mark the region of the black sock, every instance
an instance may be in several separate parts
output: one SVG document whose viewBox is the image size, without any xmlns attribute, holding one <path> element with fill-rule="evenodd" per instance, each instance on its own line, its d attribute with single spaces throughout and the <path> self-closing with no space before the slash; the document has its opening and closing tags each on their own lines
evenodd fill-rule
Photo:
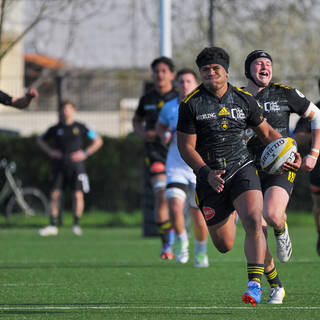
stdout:
<svg viewBox="0 0 320 320">
<path fill-rule="evenodd" d="M 172 227 L 171 221 L 169 220 L 167 220 L 167 221 L 159 223 L 157 223 L 158 231 L 162 241 L 162 245 L 169 244 L 169 234 L 170 230 Z"/>
<path fill-rule="evenodd" d="M 280 282 L 279 276 L 275 267 L 270 271 L 268 272 L 264 272 L 265 275 L 271 287 L 275 287 L 277 286 L 282 287 L 281 280 Z"/>
<path fill-rule="evenodd" d="M 79 225 L 80 218 L 76 216 L 74 216 L 74 225 Z"/>
<path fill-rule="evenodd" d="M 249 264 L 248 262 L 247 267 L 248 277 L 249 281 L 255 281 L 259 283 L 261 282 L 262 276 L 264 272 L 264 265 L 262 264 Z"/>
<path fill-rule="evenodd" d="M 50 219 L 50 225 L 52 226 L 56 226 L 57 221 L 57 217 L 53 217 L 51 214 Z"/>
</svg>

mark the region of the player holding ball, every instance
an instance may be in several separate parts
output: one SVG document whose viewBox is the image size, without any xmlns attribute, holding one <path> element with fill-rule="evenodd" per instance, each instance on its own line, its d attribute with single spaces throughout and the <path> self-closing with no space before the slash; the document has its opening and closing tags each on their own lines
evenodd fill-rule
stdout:
<svg viewBox="0 0 320 320">
<path fill-rule="evenodd" d="M 256 159 L 255 163 L 258 169 L 264 198 L 263 209 L 263 214 L 265 221 L 263 221 L 263 228 L 267 238 L 267 225 L 273 226 L 276 241 L 277 251 L 277 256 L 281 262 L 287 262 L 290 258 L 292 251 L 292 246 L 288 231 L 286 210 L 293 187 L 294 181 L 296 175 L 295 171 L 299 169 L 300 165 L 303 170 L 307 171 L 311 171 L 315 165 L 319 154 L 320 144 L 320 114 L 319 109 L 300 92 L 298 90 L 282 84 L 271 82 L 273 69 L 271 55 L 262 50 L 254 50 L 247 57 L 245 61 L 245 74 L 248 79 L 248 85 L 244 90 L 252 94 L 263 108 L 263 115 L 267 119 L 268 123 L 285 137 L 290 136 L 289 127 L 289 118 L 291 113 L 295 113 L 310 120 L 312 124 L 313 134 L 312 148 L 310 154 L 303 158 L 301 166 L 301 158 L 299 153 L 296 154 L 295 162 L 291 167 L 284 163 L 283 168 L 287 170 L 278 175 L 272 175 L 262 171 L 260 164 L 261 155 L 265 147 L 256 136 L 252 137 L 248 143 L 248 147 L 254 155 Z M 270 298 L 268 303 L 277 304 L 281 304 L 285 294 L 285 292 L 279 279 L 270 250 L 267 248 L 265 263 L 265 274 L 271 287 Z"/>
</svg>

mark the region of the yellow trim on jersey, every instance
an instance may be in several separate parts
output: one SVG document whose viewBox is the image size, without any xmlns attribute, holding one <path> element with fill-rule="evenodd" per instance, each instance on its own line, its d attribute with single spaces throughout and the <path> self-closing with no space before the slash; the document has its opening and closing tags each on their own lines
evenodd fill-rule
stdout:
<svg viewBox="0 0 320 320">
<path fill-rule="evenodd" d="M 251 96 L 253 96 L 251 93 L 240 88 L 236 87 L 237 90 Z"/>
<path fill-rule="evenodd" d="M 291 89 L 291 87 L 289 86 L 283 85 L 278 83 L 274 83 L 274 85 L 287 89 Z"/>
<path fill-rule="evenodd" d="M 187 96 L 183 101 L 185 103 L 194 95 L 201 90 L 197 88 L 195 89 L 188 95 Z"/>
</svg>

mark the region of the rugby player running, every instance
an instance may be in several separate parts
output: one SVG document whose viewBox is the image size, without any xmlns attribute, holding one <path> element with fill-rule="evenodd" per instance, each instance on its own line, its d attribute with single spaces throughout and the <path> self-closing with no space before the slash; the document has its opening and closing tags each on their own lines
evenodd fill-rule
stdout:
<svg viewBox="0 0 320 320">
<path fill-rule="evenodd" d="M 204 219 L 195 201 L 195 194 L 196 178 L 191 168 L 183 161 L 178 150 L 176 130 L 178 119 L 178 113 L 179 103 L 194 89 L 198 86 L 196 75 L 193 69 L 185 68 L 178 71 L 176 76 L 179 93 L 179 99 L 178 97 L 166 103 L 160 113 L 156 126 L 156 130 L 161 139 L 165 144 L 170 143 L 165 166 L 166 166 L 167 185 L 165 194 L 168 201 L 170 215 L 174 226 L 177 238 L 175 256 L 176 261 L 183 264 L 188 262 L 189 258 L 189 240 L 184 215 L 185 205 L 189 206 L 192 216 L 195 235 L 195 248 L 194 267 L 208 267 L 209 263 L 207 253 L 207 244 L 208 230 Z"/>
<path fill-rule="evenodd" d="M 240 89 L 233 87 L 228 81 L 229 56 L 226 51 L 218 47 L 204 48 L 197 57 L 196 61 L 203 83 L 180 104 L 177 130 L 178 138 L 178 147 L 181 155 L 187 164 L 192 167 L 197 176 L 197 182 L 196 193 L 199 207 L 204 215 L 213 243 L 220 252 L 225 253 L 233 248 L 236 229 L 233 212 L 237 210 L 245 231 L 245 238 L 244 249 L 247 262 L 248 286 L 241 298 L 246 303 L 250 303 L 254 306 L 261 301 L 261 289 L 260 284 L 264 269 L 264 262 L 266 251 L 266 240 L 262 228 L 262 219 L 263 199 L 259 179 L 247 148 L 244 132 L 249 125 L 266 145 L 282 135 L 272 128 L 263 117 L 261 109 L 254 98 Z M 289 167 L 296 165 L 287 163 Z"/>
<path fill-rule="evenodd" d="M 290 136 L 289 127 L 289 118 L 291 113 L 296 113 L 303 117 L 310 119 L 313 125 L 313 140 L 310 155 L 303 158 L 302 169 L 309 171 L 313 169 L 316 163 L 315 157 L 318 157 L 320 145 L 320 118 L 318 108 L 311 102 L 298 90 L 282 84 L 272 82 L 273 71 L 271 55 L 263 50 L 254 50 L 247 57 L 245 61 L 245 74 L 248 79 L 248 84 L 244 89 L 252 94 L 263 108 L 263 115 L 269 124 L 285 137 Z M 291 242 L 288 231 L 286 210 L 293 187 L 296 174 L 295 171 L 298 167 L 292 170 L 284 171 L 279 175 L 272 175 L 262 171 L 260 164 L 260 158 L 265 146 L 261 142 L 257 136 L 253 136 L 248 143 L 248 147 L 255 158 L 255 164 L 258 169 L 264 199 L 263 208 L 263 230 L 267 239 L 267 224 L 273 228 L 276 242 L 276 247 L 278 259 L 282 262 L 287 262 L 291 256 L 292 250 Z M 285 291 L 279 279 L 274 264 L 274 260 L 269 249 L 267 247 L 265 263 L 265 274 L 271 287 L 269 303 L 277 304 L 281 304 L 285 295 Z M 298 165 L 301 161 L 299 154 L 296 160 Z"/>
<path fill-rule="evenodd" d="M 145 160 L 148 167 L 151 183 L 155 198 L 154 208 L 155 214 L 155 218 L 162 243 L 162 249 L 160 253 L 160 258 L 169 260 L 173 259 L 172 244 L 169 237 L 173 230 L 169 215 L 168 205 L 165 196 L 166 181 L 165 168 L 165 162 L 168 150 L 168 146 L 162 143 L 156 132 L 155 127 L 158 116 L 164 104 L 168 101 L 178 96 L 178 91 L 174 87 L 172 82 L 174 79 L 174 63 L 170 58 L 164 57 L 158 57 L 151 63 L 152 77 L 154 85 L 154 89 L 146 93 L 140 100 L 132 122 L 135 132 L 144 139 L 145 145 Z"/>
</svg>

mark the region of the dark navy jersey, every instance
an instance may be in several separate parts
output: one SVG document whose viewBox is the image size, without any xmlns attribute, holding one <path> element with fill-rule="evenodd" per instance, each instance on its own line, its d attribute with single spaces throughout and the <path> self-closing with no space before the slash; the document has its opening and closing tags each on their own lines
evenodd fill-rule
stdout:
<svg viewBox="0 0 320 320">
<path fill-rule="evenodd" d="M 177 130 L 184 133 L 197 135 L 196 150 L 208 166 L 213 169 L 222 169 L 226 170 L 225 179 L 229 177 L 239 169 L 251 161 L 250 155 L 248 151 L 244 135 L 244 131 L 248 126 L 255 127 L 262 123 L 263 119 L 262 110 L 251 94 L 241 89 L 228 84 L 228 90 L 221 99 L 217 97 L 207 90 L 203 84 L 201 85 L 182 101 L 179 108 L 179 117 Z"/>
<path fill-rule="evenodd" d="M 142 118 L 145 122 L 146 130 L 155 130 L 155 126 L 159 115 L 162 108 L 166 102 L 175 98 L 178 97 L 178 91 L 175 87 L 172 90 L 163 95 L 161 95 L 154 89 L 148 92 L 148 93 L 141 97 L 138 107 L 135 113 L 138 117 Z M 165 161 L 166 156 L 168 147 L 162 143 L 158 136 L 155 142 L 145 142 L 146 151 L 148 156 L 153 158 L 155 154 L 159 154 L 155 158 L 159 157 Z"/>
<path fill-rule="evenodd" d="M 71 125 L 67 125 L 61 122 L 51 127 L 44 133 L 39 137 L 42 139 L 51 143 L 54 148 L 59 150 L 66 156 L 73 152 L 83 149 L 84 142 L 86 137 L 90 139 L 94 139 L 97 135 L 95 131 L 91 130 L 85 125 L 79 122 L 75 122 Z"/>
<path fill-rule="evenodd" d="M 0 91 L 0 103 L 6 105 L 12 105 L 12 97 L 8 95 L 2 91 Z"/>
<path fill-rule="evenodd" d="M 282 136 L 286 137 L 290 135 L 289 128 L 289 119 L 291 113 L 295 113 L 301 116 L 305 113 L 310 103 L 310 101 L 300 92 L 296 89 L 276 83 L 272 83 L 258 93 L 255 97 L 263 108 L 263 115 L 271 126 L 279 132 Z M 256 165 L 260 167 L 260 157 L 265 147 L 256 135 L 248 143 L 248 148 L 254 155 L 256 159 Z"/>
</svg>

